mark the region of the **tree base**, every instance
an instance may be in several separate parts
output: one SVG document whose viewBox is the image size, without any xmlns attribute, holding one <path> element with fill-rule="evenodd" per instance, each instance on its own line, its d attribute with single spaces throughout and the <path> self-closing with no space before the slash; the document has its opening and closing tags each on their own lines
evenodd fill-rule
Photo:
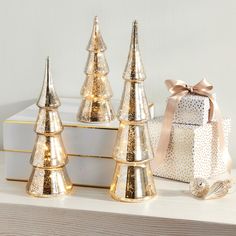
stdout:
<svg viewBox="0 0 236 236">
<path fill-rule="evenodd" d="M 99 101 L 100 100 L 95 101 L 93 100 L 89 100 L 83 99 L 81 103 L 79 111 L 77 116 L 77 120 L 81 122 L 109 122 L 115 119 L 115 114 L 112 107 L 111 103 L 109 100 L 105 100 Z"/>
<path fill-rule="evenodd" d="M 131 164 L 120 163 L 116 163 L 116 165 L 113 180 L 110 189 L 110 193 L 112 197 L 116 200 L 126 202 L 140 202 L 151 198 L 156 196 L 156 192 L 155 185 L 153 179 L 152 173 L 149 162 L 147 162 L 139 165 L 137 163 L 135 166 Z"/>
<path fill-rule="evenodd" d="M 65 167 L 60 168 L 56 169 L 45 169 L 34 167 L 31 175 L 26 187 L 27 193 L 35 197 L 54 197 L 62 195 L 65 195 L 70 193 L 72 189 L 72 184 L 67 174 Z"/>
</svg>

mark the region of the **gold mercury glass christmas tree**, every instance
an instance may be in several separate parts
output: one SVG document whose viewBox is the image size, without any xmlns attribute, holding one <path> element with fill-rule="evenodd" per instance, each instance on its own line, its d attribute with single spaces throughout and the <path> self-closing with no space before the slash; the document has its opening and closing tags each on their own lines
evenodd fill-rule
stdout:
<svg viewBox="0 0 236 236">
<path fill-rule="evenodd" d="M 60 102 L 54 88 L 49 66 L 49 58 L 47 58 L 46 64 L 45 77 L 40 97 L 39 98 L 37 104 L 39 108 L 39 112 L 35 127 L 35 131 L 37 135 L 36 141 L 32 153 L 30 162 L 34 166 L 29 180 L 26 187 L 28 194 L 38 197 L 46 197 L 62 195 L 69 193 L 72 188 L 72 184 L 67 174 L 65 166 L 67 162 L 67 156 L 61 136 L 63 129 L 59 114 L 57 110 L 60 105 Z"/>
<path fill-rule="evenodd" d="M 85 122 L 109 122 L 115 118 L 115 117 L 111 102 L 110 100 L 112 96 L 112 91 L 108 80 L 108 76 L 109 70 L 104 53 L 106 46 L 101 35 L 98 22 L 98 18 L 95 16 L 92 34 L 87 49 L 89 52 L 89 54 L 85 71 L 86 78 L 82 87 L 81 92 L 82 97 L 83 97 L 77 117 L 78 121 Z"/>
<path fill-rule="evenodd" d="M 110 195 L 116 200 L 127 202 L 137 202 L 148 199 L 156 195 L 156 191 L 150 166 L 150 160 L 153 159 L 153 152 L 150 140 L 148 126 L 147 122 L 150 116 L 149 111 L 148 104 L 144 88 L 145 74 L 141 59 L 138 45 L 137 22 L 135 21 L 133 25 L 129 56 L 123 77 L 125 81 L 124 88 L 118 115 L 120 122 L 119 128 L 113 154 L 116 164 L 113 180 L 110 189 Z"/>
</svg>

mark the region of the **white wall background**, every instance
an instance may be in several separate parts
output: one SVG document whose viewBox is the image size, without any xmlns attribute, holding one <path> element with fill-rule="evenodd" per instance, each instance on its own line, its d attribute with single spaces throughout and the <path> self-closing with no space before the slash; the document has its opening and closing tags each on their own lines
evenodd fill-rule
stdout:
<svg viewBox="0 0 236 236">
<path fill-rule="evenodd" d="M 2 120 L 33 102 L 39 94 L 43 78 L 45 57 L 50 54 L 53 66 L 52 70 L 57 91 L 60 96 L 79 96 L 80 88 L 85 77 L 83 72 L 87 57 L 86 47 L 90 36 L 93 18 L 95 14 L 99 16 L 103 36 L 108 48 L 106 54 L 110 69 L 110 81 L 113 88 L 115 99 L 120 97 L 123 83 L 122 76 L 128 53 L 131 27 L 131 22 L 136 18 L 139 23 L 140 47 L 147 75 L 146 90 L 149 98 L 157 104 L 158 112 L 162 114 L 168 93 L 164 85 L 164 79 L 181 79 L 193 84 L 205 77 L 214 84 L 219 104 L 224 115 L 232 117 L 233 125 L 230 146 L 231 155 L 236 157 L 236 151 L 234 145 L 236 138 L 236 110 L 234 101 L 236 96 L 235 88 L 236 84 L 236 0 L 230 0 L 135 0 L 117 1 L 93 0 L 0 0 L 0 119 Z"/>
</svg>

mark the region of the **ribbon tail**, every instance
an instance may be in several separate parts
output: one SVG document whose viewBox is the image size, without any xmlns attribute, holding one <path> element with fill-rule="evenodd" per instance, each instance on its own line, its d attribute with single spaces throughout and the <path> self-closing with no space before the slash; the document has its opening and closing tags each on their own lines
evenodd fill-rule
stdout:
<svg viewBox="0 0 236 236">
<path fill-rule="evenodd" d="M 180 100 L 183 95 L 179 95 L 181 96 L 175 96 L 169 97 L 167 105 L 162 123 L 160 136 L 159 141 L 155 155 L 155 156 L 152 162 L 152 167 L 154 171 L 158 166 L 161 162 L 162 163 L 167 154 L 167 151 L 169 143 L 171 132 L 172 127 L 172 123 L 174 116 L 175 111 L 178 104 Z"/>
<path fill-rule="evenodd" d="M 219 150 L 223 156 L 224 158 L 225 163 L 227 167 L 227 171 L 230 173 L 232 169 L 232 160 L 228 152 L 228 150 L 226 150 L 225 143 L 224 135 L 223 120 L 220 110 L 217 103 L 213 97 L 209 97 L 212 103 L 214 108 L 214 112 L 217 125 L 217 129 L 219 140 Z"/>
<path fill-rule="evenodd" d="M 223 154 L 224 160 L 226 164 L 227 171 L 230 175 L 232 170 L 233 164 L 232 159 L 230 155 L 228 150 L 225 149 Z"/>
<path fill-rule="evenodd" d="M 211 101 L 212 105 L 213 103 L 215 117 L 217 124 L 217 129 L 219 140 L 220 151 L 223 151 L 224 149 L 224 136 L 223 125 L 223 121 L 220 110 L 217 103 L 216 103 L 215 99 L 211 96 L 212 97 L 209 97 Z"/>
</svg>

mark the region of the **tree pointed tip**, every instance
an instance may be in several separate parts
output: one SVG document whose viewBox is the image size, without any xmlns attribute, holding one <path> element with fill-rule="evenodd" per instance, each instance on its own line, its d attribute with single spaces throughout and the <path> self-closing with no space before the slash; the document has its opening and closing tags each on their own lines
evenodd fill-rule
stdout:
<svg viewBox="0 0 236 236">
<path fill-rule="evenodd" d="M 137 27 L 138 23 L 137 20 L 134 20 L 133 22 L 133 26 L 136 27 Z"/>
<path fill-rule="evenodd" d="M 49 70 L 50 62 L 50 58 L 51 57 L 47 56 L 46 61 L 46 70 Z"/>
<path fill-rule="evenodd" d="M 98 23 L 98 16 L 95 16 L 94 19 L 94 23 Z"/>
<path fill-rule="evenodd" d="M 59 106 L 60 106 L 60 101 L 55 91 L 52 78 L 51 75 L 49 65 L 49 57 L 47 57 L 46 60 L 45 75 L 41 92 L 37 103 L 38 107 L 43 108 L 48 108 L 46 107 L 55 108 Z"/>
<path fill-rule="evenodd" d="M 137 35 L 138 27 L 138 23 L 136 19 L 133 23 L 133 34 L 135 38 Z"/>
<path fill-rule="evenodd" d="M 45 74 L 45 80 L 49 80 L 50 78 L 50 59 L 48 55 L 46 59 Z"/>
<path fill-rule="evenodd" d="M 98 16 L 95 16 L 94 19 L 94 24 L 93 22 L 94 26 L 93 25 L 94 29 L 94 33 L 96 34 L 99 33 L 99 29 L 100 31 L 99 26 Z"/>
<path fill-rule="evenodd" d="M 144 80 L 146 76 L 144 70 L 140 54 L 139 50 L 138 41 L 138 36 L 137 23 L 136 19 L 133 23 L 132 28 L 131 38 L 130 49 L 127 63 L 124 74 L 123 73 L 123 78 L 130 80 Z"/>
<path fill-rule="evenodd" d="M 133 22 L 132 32 L 131 39 L 131 46 L 134 47 L 138 45 L 138 24 L 136 20 Z"/>
<path fill-rule="evenodd" d="M 98 18 L 99 17 L 95 16 L 93 26 L 93 28 L 91 36 L 87 49 L 89 51 L 104 51 L 106 50 L 106 46 L 104 42 L 101 34 L 100 29 L 98 22 Z"/>
</svg>

